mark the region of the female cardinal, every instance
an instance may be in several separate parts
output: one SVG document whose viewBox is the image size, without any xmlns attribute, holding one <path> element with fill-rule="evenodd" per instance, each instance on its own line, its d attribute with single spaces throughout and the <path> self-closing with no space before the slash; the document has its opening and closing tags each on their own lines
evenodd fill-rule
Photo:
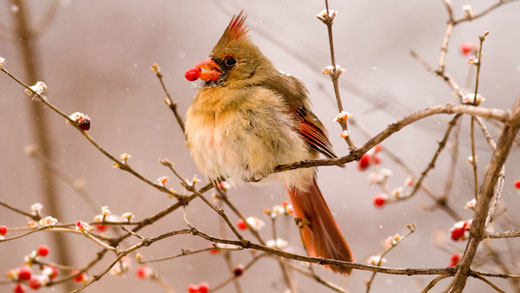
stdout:
<svg viewBox="0 0 520 293">
<path fill-rule="evenodd" d="M 306 89 L 300 80 L 280 72 L 271 63 L 250 40 L 247 35 L 248 29 L 244 24 L 246 16 L 241 12 L 232 18 L 224 33 L 210 54 L 208 58 L 186 72 L 186 78 L 191 81 L 199 79 L 206 81 L 196 95 L 186 114 L 186 127 L 187 143 L 193 158 L 199 169 L 212 179 L 226 178 L 257 182 L 264 179 L 281 181 L 288 191 L 300 228 L 305 247 L 309 255 L 348 261 L 354 260 L 351 251 L 317 185 L 314 168 L 298 169 L 286 172 L 271 174 L 276 166 L 303 160 L 314 159 L 321 153 L 330 158 L 336 157 L 323 125 L 311 111 Z M 351 269 L 329 266 L 331 270 L 350 275 Z"/>
</svg>

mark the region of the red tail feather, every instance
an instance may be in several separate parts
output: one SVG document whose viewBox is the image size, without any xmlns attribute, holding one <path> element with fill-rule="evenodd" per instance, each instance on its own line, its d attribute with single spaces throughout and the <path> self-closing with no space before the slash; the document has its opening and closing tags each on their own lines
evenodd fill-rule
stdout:
<svg viewBox="0 0 520 293">
<path fill-rule="evenodd" d="M 288 187 L 287 189 L 297 218 L 301 218 L 304 222 L 301 231 L 303 241 L 309 255 L 316 257 L 322 257 L 346 261 L 353 261 L 352 253 L 328 206 L 325 201 L 314 177 L 312 183 L 305 192 L 294 187 Z M 335 272 L 347 274 L 351 274 L 351 269 L 347 268 L 341 268 L 334 266 L 327 266 L 327 268 Z"/>
</svg>

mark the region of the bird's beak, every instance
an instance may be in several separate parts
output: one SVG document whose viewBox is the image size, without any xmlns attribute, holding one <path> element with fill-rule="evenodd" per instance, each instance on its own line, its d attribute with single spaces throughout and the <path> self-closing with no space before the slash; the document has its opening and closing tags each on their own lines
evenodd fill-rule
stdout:
<svg viewBox="0 0 520 293">
<path fill-rule="evenodd" d="M 220 67 L 212 58 L 208 58 L 187 71 L 185 75 L 188 80 L 193 81 L 199 78 L 206 81 L 217 81 L 222 72 Z"/>
</svg>

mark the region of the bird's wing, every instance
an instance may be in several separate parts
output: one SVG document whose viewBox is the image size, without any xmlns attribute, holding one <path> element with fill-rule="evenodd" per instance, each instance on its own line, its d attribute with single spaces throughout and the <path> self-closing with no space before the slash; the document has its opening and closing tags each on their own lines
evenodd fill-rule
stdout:
<svg viewBox="0 0 520 293">
<path fill-rule="evenodd" d="M 311 112 L 307 110 L 303 109 L 298 109 L 296 116 L 296 121 L 299 127 L 298 132 L 299 134 L 310 147 L 315 150 L 320 152 L 326 156 L 330 158 L 337 158 L 332 146 L 327 136 L 326 131 L 323 125 L 315 115 Z"/>
<path fill-rule="evenodd" d="M 303 140 L 305 141 L 310 148 L 321 153 L 330 158 L 335 158 L 337 157 L 328 138 L 326 129 L 319 119 L 311 112 L 307 95 L 307 91 L 302 82 L 296 78 L 282 73 L 264 81 L 261 85 L 279 94 L 288 106 L 295 123 L 295 129 Z"/>
</svg>

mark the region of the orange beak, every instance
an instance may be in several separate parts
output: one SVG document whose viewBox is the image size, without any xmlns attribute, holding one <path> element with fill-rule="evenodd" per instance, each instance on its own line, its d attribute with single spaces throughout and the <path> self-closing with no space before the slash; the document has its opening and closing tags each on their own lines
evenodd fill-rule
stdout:
<svg viewBox="0 0 520 293">
<path fill-rule="evenodd" d="M 194 81 L 199 78 L 206 81 L 217 81 L 222 72 L 218 64 L 210 58 L 208 58 L 187 71 L 185 75 L 186 79 L 190 81 Z"/>
</svg>

